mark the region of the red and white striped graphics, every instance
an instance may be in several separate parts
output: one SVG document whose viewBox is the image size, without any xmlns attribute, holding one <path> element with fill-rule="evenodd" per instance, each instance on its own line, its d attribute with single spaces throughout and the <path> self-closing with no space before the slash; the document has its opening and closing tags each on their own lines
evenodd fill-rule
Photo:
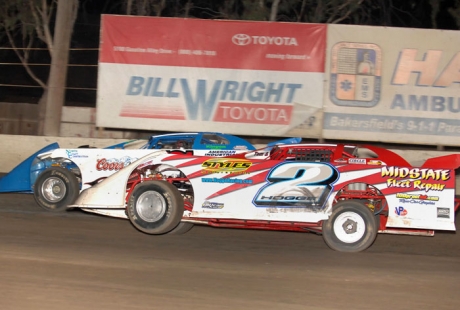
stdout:
<svg viewBox="0 0 460 310">
<path fill-rule="evenodd" d="M 454 171 L 449 169 L 442 169 L 360 164 L 343 164 L 334 167 L 327 163 L 263 160 L 249 160 L 243 174 L 239 173 L 206 172 L 203 163 L 209 160 L 205 157 L 196 157 L 192 158 L 182 155 L 173 155 L 163 158 L 162 162 L 168 163 L 181 169 L 192 183 L 195 197 L 192 217 L 209 218 L 276 219 L 315 222 L 326 218 L 332 202 L 339 191 L 350 185 L 370 185 L 385 197 L 385 206 L 388 213 L 387 227 L 454 230 L 454 194 L 455 190 Z M 236 162 L 242 159 L 222 158 L 217 160 L 221 162 Z M 321 180 L 327 180 L 324 184 Z"/>
</svg>

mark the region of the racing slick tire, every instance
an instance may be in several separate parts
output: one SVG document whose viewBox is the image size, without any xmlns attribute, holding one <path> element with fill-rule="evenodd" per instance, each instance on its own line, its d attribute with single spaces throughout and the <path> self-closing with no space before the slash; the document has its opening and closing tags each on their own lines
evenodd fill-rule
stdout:
<svg viewBox="0 0 460 310">
<path fill-rule="evenodd" d="M 67 206 L 75 202 L 80 193 L 80 186 L 76 176 L 69 170 L 59 167 L 50 167 L 42 172 L 37 178 L 36 182 L 34 184 L 34 198 L 38 205 L 48 211 L 57 212 L 65 211 Z"/>
<path fill-rule="evenodd" d="M 376 238 L 378 230 L 377 221 L 372 211 L 362 202 L 355 200 L 346 200 L 338 203 L 333 207 L 333 211 L 329 219 L 323 222 L 322 227 L 322 235 L 325 242 L 331 249 L 343 252 L 360 252 L 372 245 Z"/>
<path fill-rule="evenodd" d="M 176 228 L 180 223 L 184 212 L 184 203 L 183 198 L 177 188 L 168 182 L 162 181 L 148 181 L 137 185 L 128 201 L 127 210 L 127 215 L 134 227 L 143 232 L 149 234 L 164 234 L 169 232 Z"/>
<path fill-rule="evenodd" d="M 168 233 L 168 234 L 175 235 L 179 235 L 187 233 L 188 231 L 192 229 L 194 225 L 193 223 L 186 222 L 182 222 L 169 232 Z"/>
</svg>

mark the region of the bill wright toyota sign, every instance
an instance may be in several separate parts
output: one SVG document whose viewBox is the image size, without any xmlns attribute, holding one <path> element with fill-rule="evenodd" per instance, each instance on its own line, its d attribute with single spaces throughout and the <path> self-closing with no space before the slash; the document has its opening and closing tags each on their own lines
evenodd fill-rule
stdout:
<svg viewBox="0 0 460 310">
<path fill-rule="evenodd" d="M 321 136 L 324 71 L 325 67 L 326 25 L 313 24 L 256 22 L 104 15 L 102 19 L 97 100 L 97 126 L 103 127 L 174 131 L 219 131 L 236 134 L 317 137 Z"/>
</svg>

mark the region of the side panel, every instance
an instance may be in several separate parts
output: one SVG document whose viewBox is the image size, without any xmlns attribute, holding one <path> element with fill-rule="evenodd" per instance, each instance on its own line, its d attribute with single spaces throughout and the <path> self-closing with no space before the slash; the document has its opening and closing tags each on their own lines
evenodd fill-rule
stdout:
<svg viewBox="0 0 460 310">
<path fill-rule="evenodd" d="M 386 197 L 389 212 L 388 216 L 387 227 L 412 228 L 436 230 L 455 230 L 455 226 L 454 222 L 455 218 L 455 174 L 454 170 L 444 169 L 422 168 L 389 166 L 385 166 L 359 171 L 358 168 L 353 171 L 344 171 L 349 168 L 345 166 L 338 169 L 341 171 L 340 178 L 335 187 L 336 192 L 349 183 L 366 183 L 375 186 Z"/>
<path fill-rule="evenodd" d="M 50 158 L 64 158 L 76 164 L 80 170 L 82 178 L 82 184 L 81 191 L 96 184 L 139 159 L 149 154 L 163 151 L 140 149 L 89 149 L 83 148 L 81 149 L 56 149 L 50 156 Z"/>
<path fill-rule="evenodd" d="M 204 157 L 180 165 L 180 169 L 187 175 L 193 186 L 194 192 L 194 205 L 191 217 L 208 218 L 227 218 L 261 220 L 307 222 L 317 222 L 327 218 L 327 198 L 338 174 L 335 168 L 327 164 L 315 163 L 286 162 L 269 160 L 251 160 L 236 158 L 208 158 Z"/>
</svg>

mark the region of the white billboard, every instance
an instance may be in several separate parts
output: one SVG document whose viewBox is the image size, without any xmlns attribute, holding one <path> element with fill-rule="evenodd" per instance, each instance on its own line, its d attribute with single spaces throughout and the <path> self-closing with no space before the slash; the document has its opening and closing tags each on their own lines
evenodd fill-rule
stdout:
<svg viewBox="0 0 460 310">
<path fill-rule="evenodd" d="M 322 113 L 326 39 L 326 25 L 310 24 L 210 20 L 103 15 L 102 22 L 97 101 L 97 127 L 174 131 L 214 131 L 246 135 L 320 137 L 322 128 Z"/>
<path fill-rule="evenodd" d="M 460 31 L 453 31 L 338 25 L 328 25 L 326 68 L 327 83 L 325 91 L 323 137 L 329 139 L 342 139 L 376 141 L 416 144 L 447 145 L 460 145 Z"/>
</svg>

